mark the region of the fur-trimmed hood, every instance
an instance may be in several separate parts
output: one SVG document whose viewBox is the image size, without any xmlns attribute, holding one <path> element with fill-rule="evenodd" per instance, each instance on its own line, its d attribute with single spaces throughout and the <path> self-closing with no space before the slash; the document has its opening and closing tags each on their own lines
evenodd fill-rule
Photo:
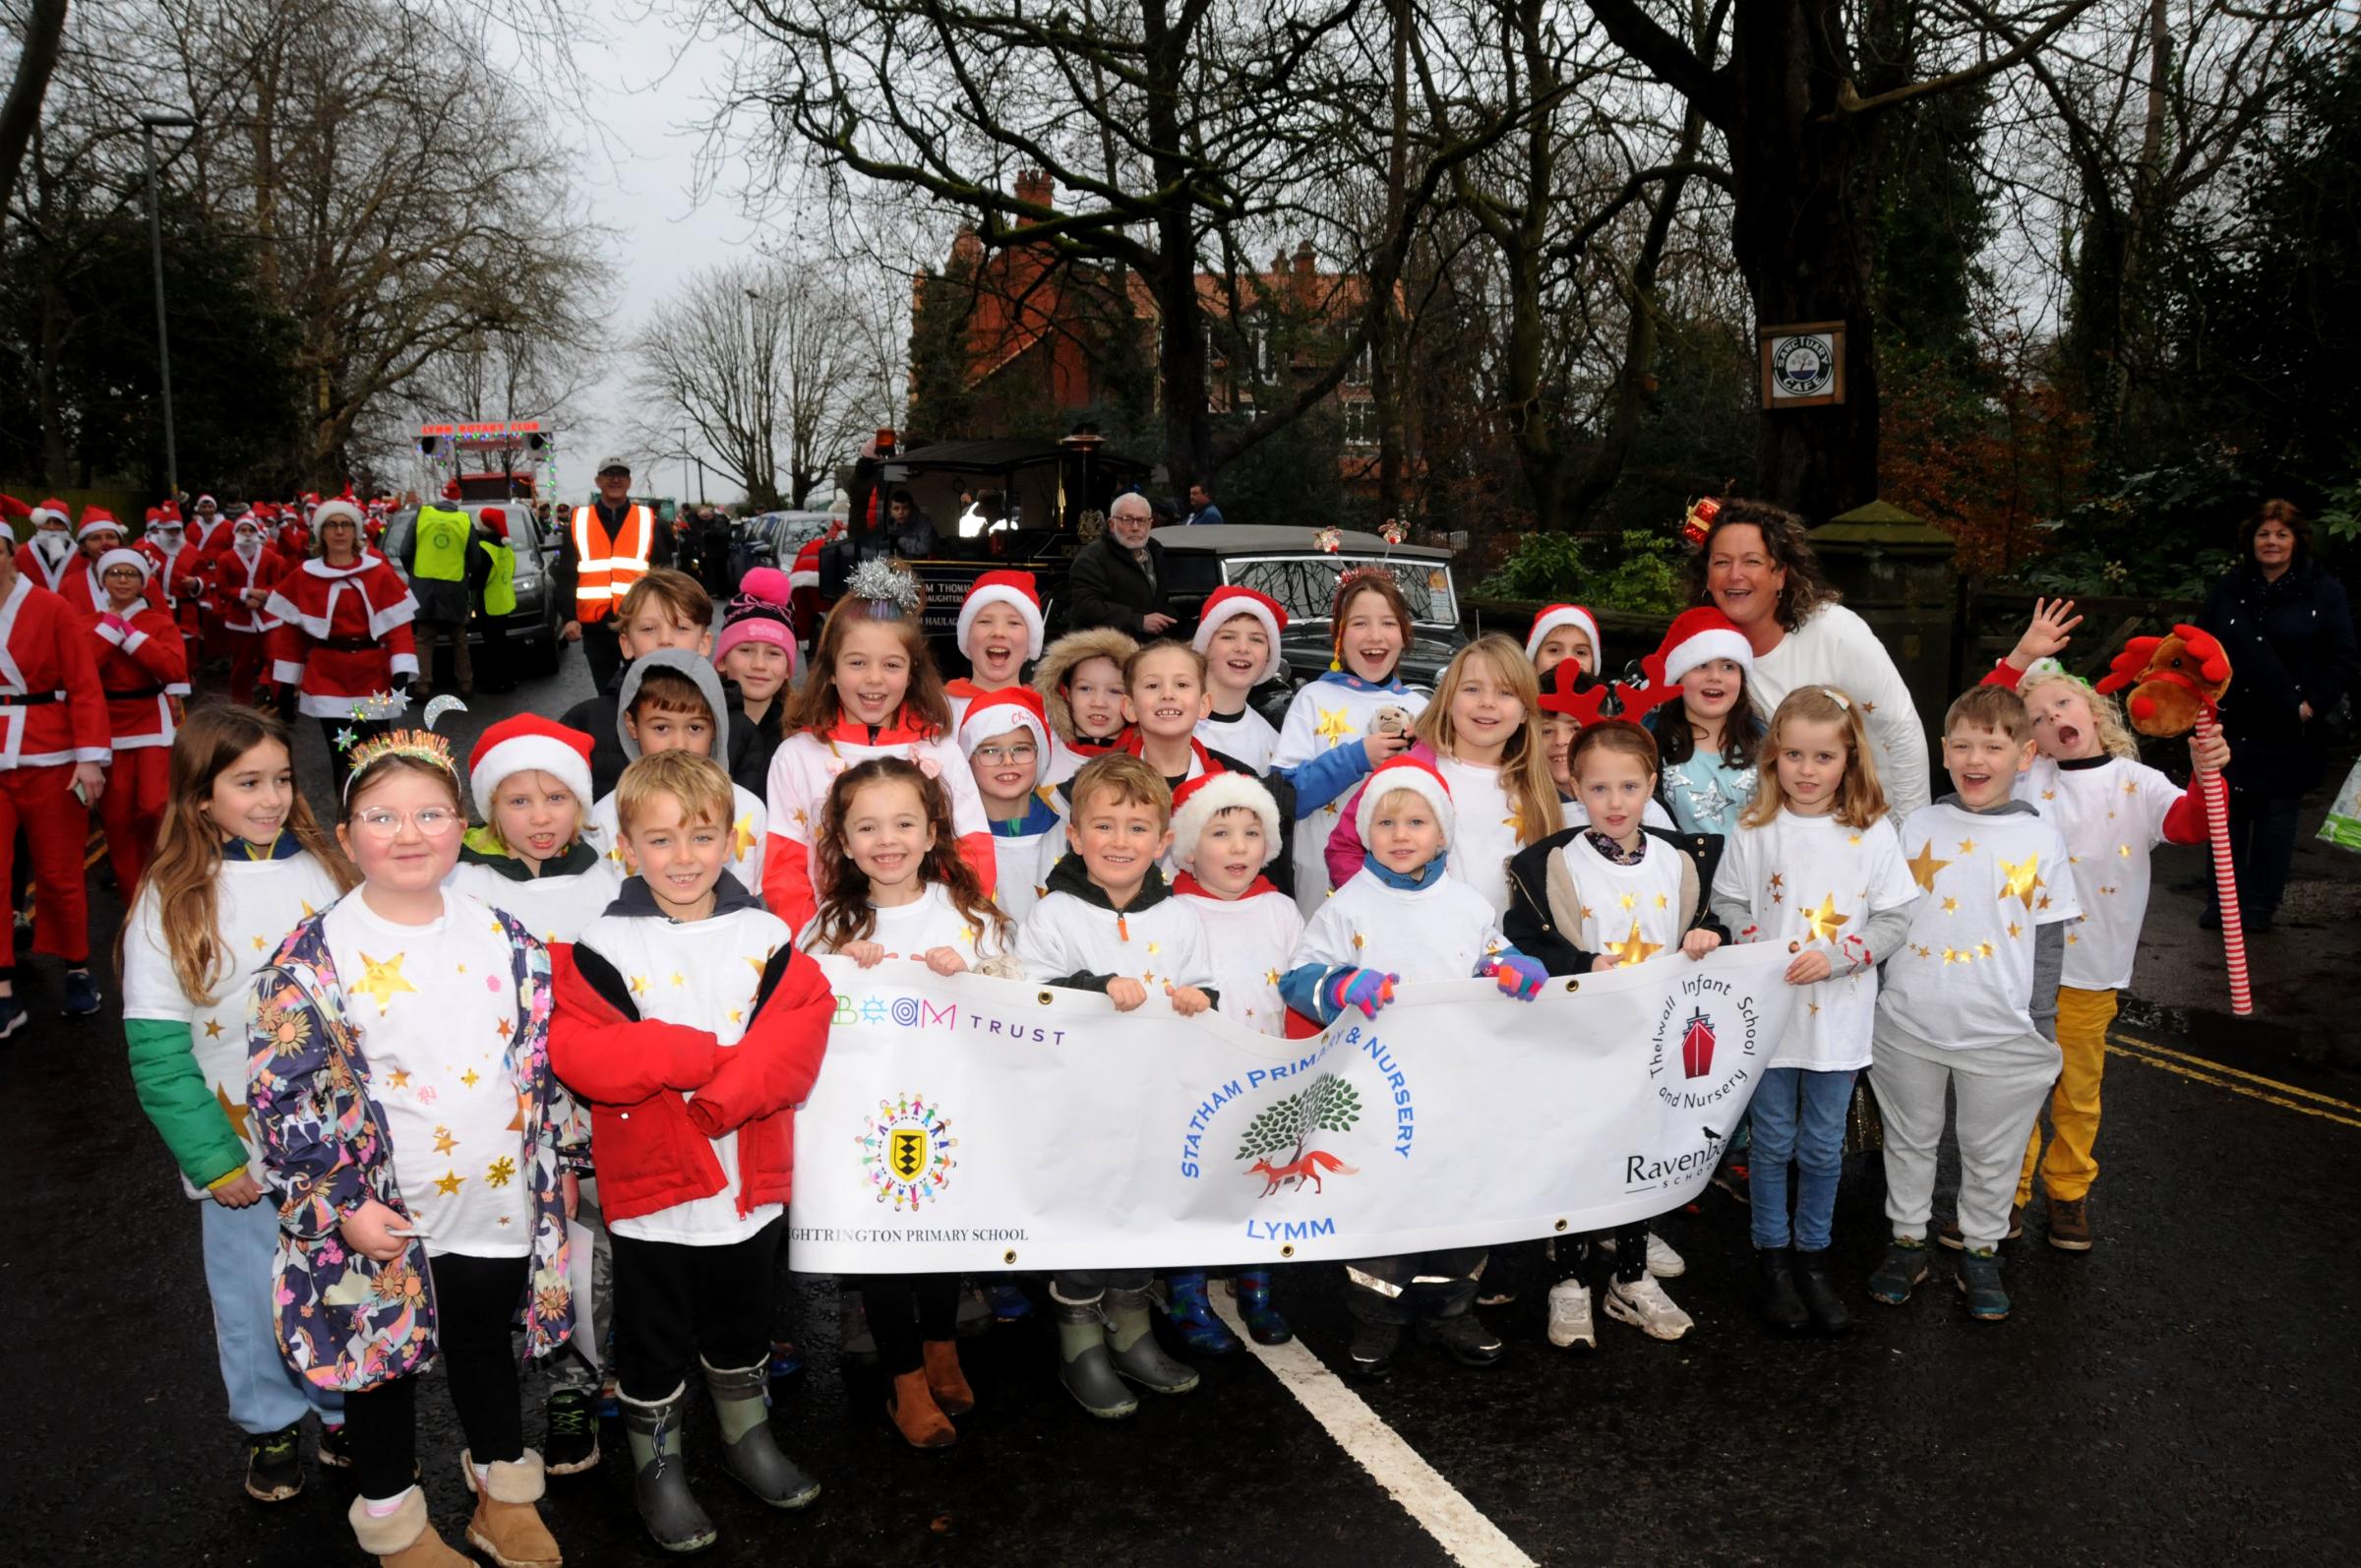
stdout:
<svg viewBox="0 0 2361 1568">
<path fill-rule="evenodd" d="M 1128 634 L 1112 627 L 1069 633 L 1050 643 L 1033 669 L 1032 685 L 1043 700 L 1053 733 L 1070 745 L 1077 739 L 1070 705 L 1060 690 L 1075 666 L 1089 658 L 1105 656 L 1121 666 L 1141 645 Z"/>
</svg>

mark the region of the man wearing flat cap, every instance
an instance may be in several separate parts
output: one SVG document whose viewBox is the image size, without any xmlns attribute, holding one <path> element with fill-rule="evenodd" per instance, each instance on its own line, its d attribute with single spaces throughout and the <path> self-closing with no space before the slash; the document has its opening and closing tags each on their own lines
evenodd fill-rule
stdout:
<svg viewBox="0 0 2361 1568">
<path fill-rule="evenodd" d="M 631 502 L 631 467 L 622 456 L 603 457 L 596 472 L 597 502 L 575 509 L 549 573 L 561 603 L 571 604 L 573 614 L 560 633 L 565 640 L 581 642 L 597 691 L 605 692 L 622 662 L 613 611 L 627 590 L 652 567 L 672 565 L 670 532 L 658 524 L 651 508 Z"/>
</svg>

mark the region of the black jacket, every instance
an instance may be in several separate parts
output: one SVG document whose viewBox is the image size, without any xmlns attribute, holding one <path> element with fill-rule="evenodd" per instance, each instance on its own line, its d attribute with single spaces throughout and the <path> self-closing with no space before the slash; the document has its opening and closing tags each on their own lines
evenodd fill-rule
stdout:
<svg viewBox="0 0 2361 1568">
<path fill-rule="evenodd" d="M 1551 896 L 1550 869 L 1559 852 L 1586 828 L 1569 827 L 1526 847 L 1508 863 L 1511 899 L 1502 930 L 1517 950 L 1542 962 L 1550 975 L 1579 975 L 1591 972 L 1597 954 L 1578 947 L 1579 912 Z M 1724 845 L 1720 835 L 1678 833 L 1643 826 L 1643 833 L 1671 847 L 1691 860 L 1697 878 L 1696 902 L 1684 920 L 1681 931 L 1709 930 L 1726 942 L 1729 933 L 1710 910 L 1710 895 Z"/>
<path fill-rule="evenodd" d="M 1110 626 L 1143 640 L 1155 635 L 1144 629 L 1143 617 L 1150 613 L 1171 613 L 1166 588 L 1169 578 L 1162 543 L 1151 536 L 1145 546 L 1154 568 L 1156 580 L 1151 584 L 1129 552 L 1108 532 L 1076 553 L 1069 571 L 1066 625 L 1069 632 Z"/>
<path fill-rule="evenodd" d="M 2323 720 L 2348 693 L 2356 675 L 2356 638 L 2350 603 L 2342 585 L 2309 557 L 2293 565 L 2276 582 L 2268 582 L 2251 559 L 2232 568 L 2210 592 L 2197 623 L 2221 640 L 2231 664 L 2232 683 L 2219 707 L 2222 728 L 2233 754 L 2225 778 L 2235 788 L 2263 795 L 2301 794 L 2320 781 L 2328 744 Z M 2308 701 L 2314 712 L 2311 721 L 2302 719 L 2298 706 Z"/>
</svg>

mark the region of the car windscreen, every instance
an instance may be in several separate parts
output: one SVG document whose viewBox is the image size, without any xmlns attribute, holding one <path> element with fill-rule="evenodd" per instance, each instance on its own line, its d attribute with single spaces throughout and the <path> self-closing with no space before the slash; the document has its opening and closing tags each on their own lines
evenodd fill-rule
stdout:
<svg viewBox="0 0 2361 1568">
<path fill-rule="evenodd" d="M 1322 556 L 1227 557 L 1222 564 L 1226 582 L 1265 593 L 1285 607 L 1290 621 L 1327 621 L 1332 613 L 1337 583 L 1344 573 L 1361 567 L 1381 566 L 1395 576 L 1416 623 L 1429 626 L 1457 626 L 1459 619 L 1448 564 L 1433 559 Z"/>
</svg>

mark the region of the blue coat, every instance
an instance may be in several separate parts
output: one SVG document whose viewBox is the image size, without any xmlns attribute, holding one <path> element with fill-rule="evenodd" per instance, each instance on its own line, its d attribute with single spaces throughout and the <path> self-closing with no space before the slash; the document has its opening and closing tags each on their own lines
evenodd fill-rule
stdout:
<svg viewBox="0 0 2361 1568">
<path fill-rule="evenodd" d="M 2220 705 L 2221 727 L 2234 754 L 2225 775 L 2232 787 L 2266 796 L 2303 793 L 2321 781 L 2327 745 L 2323 719 L 2351 689 L 2356 667 L 2356 635 L 2351 610 L 2343 585 L 2307 556 L 2271 583 L 2250 559 L 2232 568 L 2210 593 L 2197 623 L 2221 640 L 2232 665 L 2232 683 Z M 2315 716 L 2308 722 L 2301 717 L 2298 704 L 2309 703 Z"/>
</svg>

